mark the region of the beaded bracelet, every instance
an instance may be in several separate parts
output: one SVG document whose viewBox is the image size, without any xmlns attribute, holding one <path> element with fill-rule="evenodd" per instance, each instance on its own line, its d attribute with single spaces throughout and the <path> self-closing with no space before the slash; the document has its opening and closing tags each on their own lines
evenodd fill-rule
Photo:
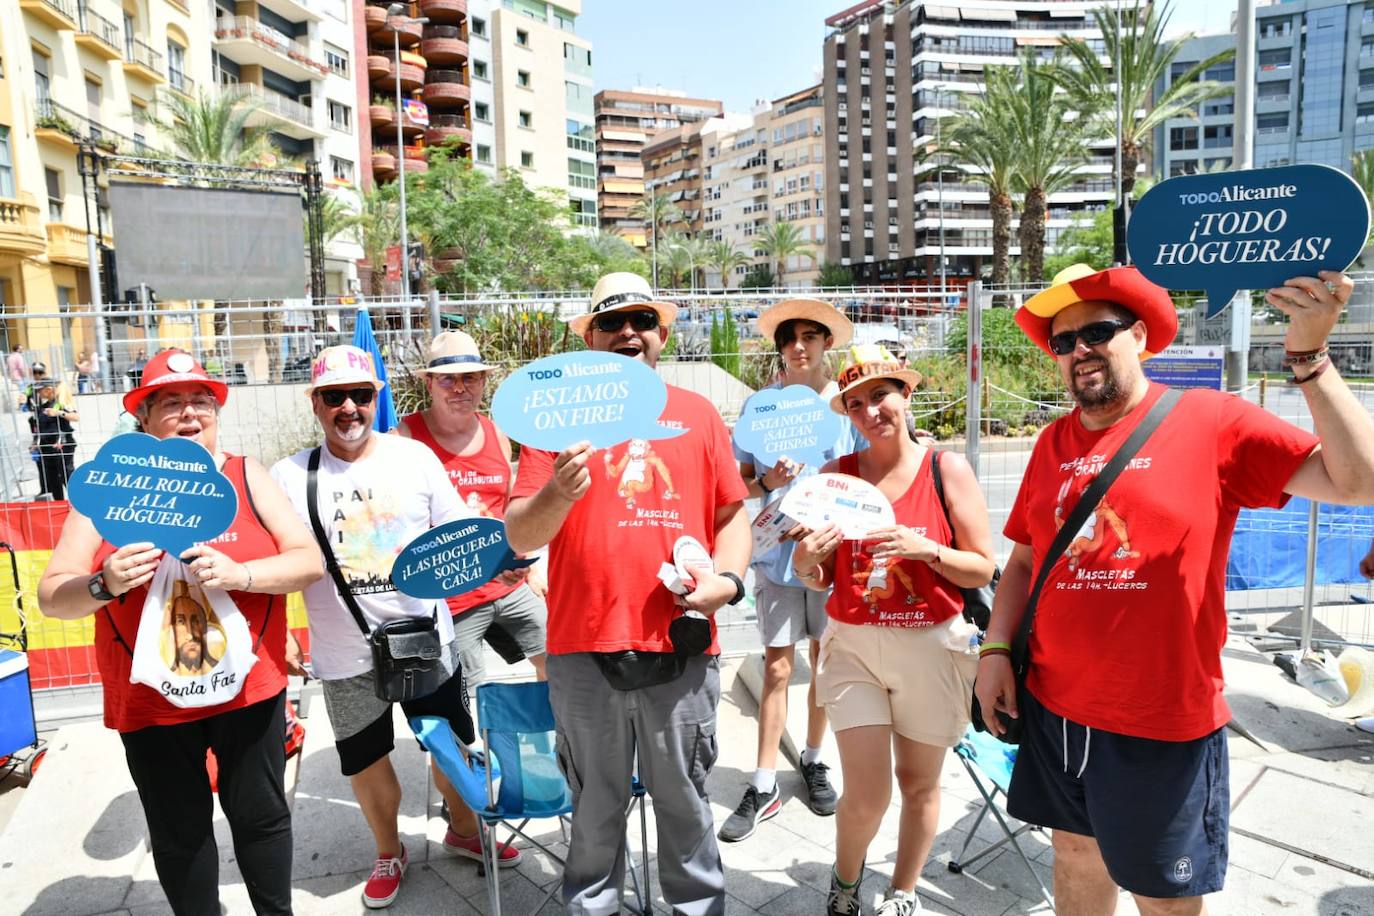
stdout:
<svg viewBox="0 0 1374 916">
<path fill-rule="evenodd" d="M 1311 372 L 1306 376 L 1299 378 L 1295 375 L 1287 380 L 1290 385 L 1301 385 L 1311 381 L 1324 372 L 1332 364 L 1328 358 L 1324 358 L 1321 362 L 1317 363 Z"/>
</svg>

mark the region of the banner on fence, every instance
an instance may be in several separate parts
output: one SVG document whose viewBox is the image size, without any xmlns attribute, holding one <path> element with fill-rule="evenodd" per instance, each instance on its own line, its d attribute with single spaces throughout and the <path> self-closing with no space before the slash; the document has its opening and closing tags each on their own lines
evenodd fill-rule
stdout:
<svg viewBox="0 0 1374 916">
<path fill-rule="evenodd" d="M 1141 365 L 1148 380 L 1178 388 L 1207 388 L 1222 391 L 1223 383 L 1225 349 L 1221 346 L 1170 346 Z"/>
</svg>

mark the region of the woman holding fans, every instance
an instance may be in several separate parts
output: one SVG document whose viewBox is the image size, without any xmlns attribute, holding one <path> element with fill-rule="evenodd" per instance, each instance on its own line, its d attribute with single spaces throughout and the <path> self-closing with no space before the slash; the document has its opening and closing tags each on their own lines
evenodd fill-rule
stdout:
<svg viewBox="0 0 1374 916">
<path fill-rule="evenodd" d="M 792 559 L 798 577 L 814 590 L 833 589 L 827 608 L 830 621 L 822 640 L 817 675 L 817 696 L 826 706 L 840 751 L 844 790 L 838 806 L 836 857 L 828 904 L 830 914 L 859 914 L 858 892 L 868 848 L 888 807 L 894 771 L 902 797 L 897 856 L 889 888 L 877 916 L 907 916 L 919 908 L 913 891 L 937 830 L 940 773 L 946 750 L 958 743 L 968 724 L 972 683 L 977 665 L 976 628 L 962 620 L 962 588 L 983 586 L 991 580 L 994 564 L 986 504 L 972 469 L 960 455 L 939 453 L 914 441 L 906 431 L 906 407 L 920 374 L 904 368 L 880 347 L 855 347 L 851 363 L 840 373 L 831 408 L 847 416 L 870 446 L 827 464 L 822 470 L 857 476 L 877 487 L 893 506 L 896 525 L 873 531 L 862 541 L 844 540 L 836 526 L 794 533 L 801 538 Z M 948 515 L 933 487 L 932 463 L 940 458 Z"/>
<path fill-rule="evenodd" d="M 176 914 L 218 914 L 218 855 L 213 830 L 213 799 L 206 765 L 207 749 L 217 757 L 219 798 L 233 837 L 236 857 L 256 913 L 291 913 L 292 833 L 283 780 L 287 628 L 284 596 L 315 581 L 324 573 L 320 552 L 283 494 L 258 461 L 222 452 L 218 447 L 219 415 L 229 390 L 187 353 L 170 349 L 148 361 L 140 386 L 124 396 L 123 405 L 155 439 L 187 437 L 204 447 L 237 493 L 237 512 L 227 531 L 173 559 L 147 542 L 117 547 L 103 540 L 88 517 L 71 509 L 39 587 L 40 605 L 46 616 L 76 621 L 95 614 L 95 649 L 104 692 L 104 722 L 119 733 L 147 821 L 158 877 Z M 256 657 L 235 696 L 213 706 L 176 706 L 152 687 L 129 681 L 143 613 L 158 566 L 179 560 L 202 589 L 225 591 L 246 623 Z M 194 660 L 213 665 L 202 641 Z M 197 633 L 203 637 L 206 621 L 202 610 Z"/>
</svg>

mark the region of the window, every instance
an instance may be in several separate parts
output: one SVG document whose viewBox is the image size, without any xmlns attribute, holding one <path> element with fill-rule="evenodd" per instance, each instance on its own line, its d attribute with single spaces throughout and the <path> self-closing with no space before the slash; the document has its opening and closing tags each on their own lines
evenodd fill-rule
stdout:
<svg viewBox="0 0 1374 916">
<path fill-rule="evenodd" d="M 352 133 L 351 109 L 347 106 L 329 99 L 327 103 L 330 123 L 332 129 L 346 133 Z"/>
<path fill-rule="evenodd" d="M 572 32 L 575 31 L 575 18 L 563 15 L 555 11 L 554 14 L 554 21 L 555 25 L 558 29 Z"/>
<path fill-rule="evenodd" d="M 1171 64 L 1170 79 L 1171 84 L 1176 82 L 1190 69 L 1198 63 L 1192 60 L 1187 62 L 1175 62 Z"/>
<path fill-rule="evenodd" d="M 15 199 L 15 191 L 12 150 L 10 144 L 10 127 L 0 124 L 0 198 Z"/>
<path fill-rule="evenodd" d="M 1185 127 L 1183 128 L 1171 128 L 1170 133 L 1170 150 L 1192 150 L 1198 148 L 1198 127 Z"/>
<path fill-rule="evenodd" d="M 1203 144 L 1205 148 L 1228 148 L 1232 146 L 1232 125 L 1220 125 L 1216 126 L 1204 127 Z"/>
<path fill-rule="evenodd" d="M 349 57 L 348 52 L 326 43 L 324 47 L 326 62 L 331 72 L 346 79 L 350 77 Z"/>
<path fill-rule="evenodd" d="M 50 58 L 45 54 L 34 48 L 33 58 L 36 88 L 36 97 L 40 104 L 45 107 L 47 102 L 50 98 Z"/>
<path fill-rule="evenodd" d="M 488 66 L 485 61 L 477 60 L 472 60 L 472 74 L 474 78 L 485 80 L 489 80 L 488 71 Z"/>
<path fill-rule="evenodd" d="M 484 102 L 476 102 L 474 105 L 474 118 L 479 121 L 490 122 L 490 112 L 489 105 Z"/>
<path fill-rule="evenodd" d="M 529 71 L 519 70 L 517 72 L 517 86 L 524 88 L 531 88 L 531 76 Z"/>
<path fill-rule="evenodd" d="M 1272 20 L 1261 23 L 1259 27 L 1259 37 L 1263 39 L 1285 37 L 1289 35 L 1291 31 L 1291 19 L 1284 19 L 1276 21 Z"/>
<path fill-rule="evenodd" d="M 522 168 L 534 168 L 534 156 L 533 152 L 527 151 L 521 151 L 520 158 Z"/>
<path fill-rule="evenodd" d="M 61 183 L 61 174 L 55 170 L 44 168 L 46 188 L 48 199 L 48 219 L 53 222 L 62 222 L 63 206 Z"/>
<path fill-rule="evenodd" d="M 523 47 L 529 47 L 530 42 L 529 37 L 529 32 L 521 29 L 516 29 L 516 44 Z"/>
<path fill-rule="evenodd" d="M 1285 112 L 1269 114 L 1262 114 L 1258 116 L 1256 124 L 1257 132 L 1262 134 L 1281 133 L 1287 132 L 1289 123 L 1289 114 Z"/>
<path fill-rule="evenodd" d="M 1291 67 L 1291 47 L 1259 52 L 1257 63 L 1261 72 Z M 1366 42 L 1362 49 L 1362 54 L 1369 53 L 1369 50 L 1374 50 L 1374 43 Z"/>
<path fill-rule="evenodd" d="M 528 111 L 521 110 L 518 114 L 518 122 L 520 127 L 525 128 L 532 128 L 532 114 Z"/>
<path fill-rule="evenodd" d="M 492 159 L 490 146 L 484 145 L 476 145 L 476 162 L 490 164 Z"/>
<path fill-rule="evenodd" d="M 339 182 L 352 184 L 354 179 L 354 165 L 351 161 L 334 156 L 330 156 L 331 171 L 334 179 Z"/>
<path fill-rule="evenodd" d="M 474 17 L 470 21 L 470 28 L 469 26 L 470 35 L 483 38 L 487 38 L 487 27 L 484 19 Z"/>
<path fill-rule="evenodd" d="M 172 87 L 179 91 L 183 91 L 187 88 L 185 72 L 185 60 L 186 48 L 169 39 L 167 44 L 168 60 L 168 80 Z"/>
<path fill-rule="evenodd" d="M 101 117 L 101 84 L 96 80 L 88 76 L 85 80 L 85 85 L 88 113 L 89 118 L 94 122 L 99 122 Z M 98 128 L 93 124 L 90 129 L 93 136 L 98 136 Z"/>
</svg>

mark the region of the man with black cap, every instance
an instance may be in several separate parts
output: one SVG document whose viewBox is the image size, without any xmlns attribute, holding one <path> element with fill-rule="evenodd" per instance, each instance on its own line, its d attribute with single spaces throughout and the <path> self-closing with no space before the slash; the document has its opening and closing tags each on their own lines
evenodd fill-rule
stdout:
<svg viewBox="0 0 1374 916">
<path fill-rule="evenodd" d="M 686 430 L 675 438 L 621 443 L 596 455 L 585 441 L 557 453 L 525 448 L 506 517 L 510 547 L 527 552 L 550 544 L 546 673 L 558 731 L 558 753 L 574 797 L 571 836 L 562 892 L 570 913 L 614 913 L 620 910 L 626 850 L 625 818 L 634 767 L 654 801 L 660 883 L 666 903 L 674 912 L 698 916 L 725 912 L 724 876 L 705 784 L 716 757 L 716 709 L 720 693 L 719 652 L 712 614 L 745 595 L 741 578 L 750 557 L 751 537 L 743 503 L 746 493 L 723 422 L 709 401 L 672 385 L 659 424 Z M 569 322 L 591 350 L 619 353 L 655 367 L 677 308 L 653 295 L 646 280 L 632 273 L 613 273 L 601 278 L 592 292 L 590 312 Z M 693 537 L 710 553 L 714 565 L 693 567 L 694 590 L 675 599 L 656 576 L 683 536 Z M 632 478 L 636 485 L 628 498 L 620 484 Z"/>
<path fill-rule="evenodd" d="M 1241 507 L 1282 506 L 1291 494 L 1334 504 L 1374 504 L 1374 422 L 1332 366 L 1325 344 L 1354 284 L 1336 271 L 1296 278 L 1266 293 L 1266 303 L 1289 315 L 1286 362 L 1306 400 L 1318 435 L 1310 434 L 1235 396 L 1207 390 L 1187 390 L 1115 480 L 1064 556 L 1046 556 L 1083 492 L 1167 389 L 1146 379 L 1141 363 L 1173 342 L 1179 323 L 1169 294 L 1128 266 L 1100 271 L 1076 264 L 1018 310 L 1016 320 L 1028 337 L 1053 357 L 1077 409 L 1049 426 L 1037 440 L 1004 532 L 1015 543 L 1001 580 L 979 665 L 976 692 L 987 728 L 1001 735 L 998 709 L 1022 720 L 1023 736 L 1008 799 L 1012 816 L 1053 829 L 1055 909 L 1064 914 L 1110 914 L 1121 888 L 1131 891 L 1142 915 L 1203 913 L 1203 895 L 1221 890 L 1226 871 L 1229 798 L 1221 651 L 1227 637 L 1224 574 L 1232 531 Z M 1034 609 L 1029 671 L 1020 703 L 1008 655 L 1041 563 L 1053 563 Z"/>
</svg>

